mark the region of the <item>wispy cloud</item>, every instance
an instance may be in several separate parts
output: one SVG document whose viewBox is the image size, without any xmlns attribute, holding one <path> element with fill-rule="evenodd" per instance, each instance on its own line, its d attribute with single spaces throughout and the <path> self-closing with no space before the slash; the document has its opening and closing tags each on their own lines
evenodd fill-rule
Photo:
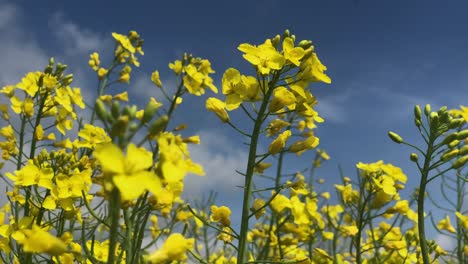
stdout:
<svg viewBox="0 0 468 264">
<path fill-rule="evenodd" d="M 188 196 L 192 196 L 196 197 L 209 190 L 216 190 L 224 195 L 238 191 L 238 186 L 243 185 L 244 177 L 234 172 L 237 170 L 241 171 L 245 166 L 247 157 L 247 153 L 234 144 L 233 141 L 228 138 L 225 133 L 219 133 L 216 131 L 208 131 L 204 130 L 199 133 L 202 144 L 191 147 L 190 152 L 193 160 L 202 165 L 207 175 L 202 177 L 190 175 L 185 178 L 185 189 L 184 194 Z"/>
<path fill-rule="evenodd" d="M 406 119 L 408 115 L 412 113 L 412 110 L 415 104 L 425 105 L 427 102 L 436 106 L 440 104 L 435 98 L 430 98 L 423 95 L 415 95 L 404 93 L 398 90 L 388 89 L 383 80 L 383 85 L 372 83 L 358 85 L 353 84 L 348 88 L 336 94 L 322 98 L 318 98 L 319 103 L 316 107 L 320 115 L 324 117 L 326 121 L 337 123 L 348 123 L 356 120 L 356 117 L 365 117 L 368 121 L 385 119 L 388 122 L 394 122 Z"/>
<path fill-rule="evenodd" d="M 33 38 L 31 36 L 30 32 L 22 26 L 23 13 L 13 4 L 4 2 L 0 2 L 0 57 L 2 58 L 0 61 L 0 85 L 13 84 L 18 82 L 24 74 L 26 72 L 39 69 L 44 67 L 48 61 L 48 58 L 43 50 L 39 46 L 37 41 Z"/>
<path fill-rule="evenodd" d="M 456 245 L 456 241 L 454 238 L 447 235 L 442 234 L 438 234 L 435 239 L 436 243 L 443 249 L 448 251 L 454 249 Z"/>
<path fill-rule="evenodd" d="M 63 44 L 65 56 L 87 55 L 91 52 L 104 50 L 107 47 L 111 48 L 113 43 L 111 38 L 102 35 L 92 30 L 80 27 L 79 25 L 71 21 L 65 19 L 63 13 L 56 13 L 49 22 L 50 27 L 59 41 Z"/>
</svg>

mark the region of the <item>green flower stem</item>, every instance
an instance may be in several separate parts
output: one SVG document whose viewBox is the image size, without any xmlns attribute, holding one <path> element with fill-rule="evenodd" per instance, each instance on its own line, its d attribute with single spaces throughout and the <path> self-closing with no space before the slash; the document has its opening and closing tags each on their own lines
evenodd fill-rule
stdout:
<svg viewBox="0 0 468 264">
<path fill-rule="evenodd" d="M 424 156 L 425 158 L 423 167 L 421 173 L 421 178 L 419 187 L 419 191 L 417 199 L 417 204 L 418 226 L 419 240 L 421 249 L 421 253 L 423 260 L 423 264 L 430 264 L 428 245 L 427 244 L 425 231 L 424 212 L 424 203 L 426 188 L 428 181 L 428 177 L 430 169 L 430 164 L 432 159 L 432 155 L 434 150 L 434 143 L 437 136 L 431 129 L 431 133 L 429 139 L 426 152 Z"/>
<path fill-rule="evenodd" d="M 131 220 L 128 209 L 127 210 L 123 210 L 124 219 L 125 219 L 126 232 L 125 237 L 126 235 L 125 242 L 126 252 L 126 256 L 130 256 L 126 258 L 126 262 L 130 264 L 133 263 L 133 256 L 134 256 L 132 251 L 133 237 L 132 233 L 133 223 Z"/>
<path fill-rule="evenodd" d="M 457 239 L 457 256 L 459 263 L 466 263 L 466 259 L 464 252 L 463 243 L 464 239 L 463 224 L 457 216 L 456 222 L 457 224 L 457 234 L 456 232 Z M 465 182 L 459 177 L 457 177 L 456 186 L 457 194 L 457 198 L 456 211 L 461 212 L 463 207 L 464 199 Z M 456 175 L 460 174 L 460 171 L 458 170 Z"/>
<path fill-rule="evenodd" d="M 359 177 L 359 184 L 360 188 L 359 201 L 357 207 L 358 214 L 357 219 L 357 225 L 358 231 L 355 237 L 356 259 L 356 263 L 360 264 L 362 261 L 361 237 L 364 230 L 365 225 L 369 220 L 369 216 L 365 215 L 366 211 L 366 208 L 368 208 L 371 201 L 372 193 L 372 189 L 367 196 L 365 192 L 366 188 L 365 186 L 366 184 L 366 180 L 362 181 Z"/>
<path fill-rule="evenodd" d="M 111 226 L 109 232 L 110 241 L 109 245 L 108 258 L 108 264 L 115 264 L 115 255 L 117 243 L 118 243 L 117 238 L 119 233 L 118 230 L 119 226 L 120 210 L 120 194 L 118 189 L 114 188 L 111 193 L 109 208 L 109 216 L 111 220 Z"/>
<path fill-rule="evenodd" d="M 48 95 L 47 91 L 43 96 L 41 101 L 40 104 L 33 129 L 32 136 L 30 154 L 28 158 L 33 159 L 35 154 L 36 146 L 37 141 L 35 136 L 37 127 L 40 125 L 41 120 L 42 116 L 42 112 Z M 43 214 L 45 210 L 42 206 L 39 211 L 36 223 L 39 225 L 41 224 Z M 24 215 L 27 216 L 29 215 L 29 203 L 25 203 L 25 208 Z M 30 197 L 30 188 L 28 187 L 26 191 L 26 198 L 25 196 L 26 201 L 29 201 Z M 44 200 L 49 194 L 51 190 L 47 190 L 46 195 L 44 196 Z"/>
<path fill-rule="evenodd" d="M 208 264 L 208 262 L 206 262 L 206 261 L 202 259 L 203 258 L 191 250 L 188 250 L 188 251 L 193 257 L 199 261 L 199 263 Z"/>
<path fill-rule="evenodd" d="M 251 140 L 246 174 L 245 177 L 244 191 L 241 227 L 238 247 L 237 264 L 244 264 L 247 258 L 247 235 L 249 228 L 250 201 L 252 194 L 252 185 L 255 163 L 256 165 L 256 156 L 258 140 L 260 135 L 261 128 L 268 103 L 270 97 L 272 93 L 273 89 L 269 89 L 264 97 L 255 122 L 252 134 Z"/>
</svg>

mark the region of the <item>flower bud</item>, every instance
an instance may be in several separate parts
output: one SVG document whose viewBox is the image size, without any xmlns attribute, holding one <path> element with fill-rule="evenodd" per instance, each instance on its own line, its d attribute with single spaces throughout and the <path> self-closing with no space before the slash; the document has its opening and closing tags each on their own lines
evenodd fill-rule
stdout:
<svg viewBox="0 0 468 264">
<path fill-rule="evenodd" d="M 465 145 L 461 148 L 460 149 L 458 154 L 459 156 L 463 156 L 467 154 L 468 154 L 468 145 Z"/>
<path fill-rule="evenodd" d="M 174 128 L 174 131 L 181 131 L 187 128 L 187 124 L 182 124 Z"/>
<path fill-rule="evenodd" d="M 452 166 L 453 169 L 457 169 L 465 165 L 468 161 L 468 156 L 464 156 L 460 158 L 453 163 Z"/>
<path fill-rule="evenodd" d="M 52 65 L 48 65 L 48 67 L 47 65 L 44 71 L 44 73 L 49 74 L 51 74 L 53 70 L 53 69 Z"/>
<path fill-rule="evenodd" d="M 417 162 L 418 160 L 418 155 L 415 153 L 411 153 L 410 156 L 410 160 L 413 162 Z"/>
<path fill-rule="evenodd" d="M 300 47 L 304 49 L 305 50 L 312 46 L 312 41 L 308 40 L 303 40 L 298 43 L 298 47 Z"/>
<path fill-rule="evenodd" d="M 414 108 L 414 115 L 416 120 L 421 120 L 422 116 L 422 114 L 421 109 L 419 105 L 416 105 Z"/>
<path fill-rule="evenodd" d="M 396 133 L 391 131 L 390 132 L 389 130 L 388 135 L 390 138 L 390 139 L 396 143 L 401 144 L 403 141 L 402 137 Z"/>
<path fill-rule="evenodd" d="M 56 68 L 54 75 L 58 77 L 61 76 L 64 71 L 67 67 L 68 66 L 60 63 L 57 63 Z"/>
<path fill-rule="evenodd" d="M 287 29 L 286 29 L 283 34 L 282 36 L 283 38 L 284 39 L 288 37 L 290 37 L 290 31 Z"/>
<path fill-rule="evenodd" d="M 111 129 L 110 135 L 113 137 L 117 136 L 124 135 L 129 123 L 129 119 L 128 116 L 122 115 L 124 116 L 120 116 L 116 122 L 113 125 Z"/>
<path fill-rule="evenodd" d="M 434 129 L 438 127 L 439 125 L 439 117 L 437 112 L 431 112 L 430 115 L 430 127 Z"/>
<path fill-rule="evenodd" d="M 438 115 L 441 117 L 439 119 L 441 123 L 449 123 L 451 121 L 451 117 L 447 111 L 444 112 Z"/>
<path fill-rule="evenodd" d="M 97 98 L 95 105 L 95 110 L 97 115 L 102 121 L 106 120 L 107 114 L 106 108 L 102 100 L 98 99 Z"/>
<path fill-rule="evenodd" d="M 468 138 L 468 129 L 464 129 L 466 130 L 463 130 L 459 132 L 458 133 L 457 139 L 460 140 L 465 140 L 463 139 Z"/>
<path fill-rule="evenodd" d="M 120 115 L 120 105 L 118 101 L 114 101 L 112 104 L 111 109 L 111 113 L 113 117 L 113 118 L 118 119 L 118 118 Z"/>
<path fill-rule="evenodd" d="M 216 98 L 212 97 L 211 97 L 206 100 L 206 109 L 209 111 L 213 112 L 219 117 L 222 122 L 228 122 L 229 120 L 229 116 L 225 108 L 226 106 L 224 102 Z"/>
<path fill-rule="evenodd" d="M 136 132 L 138 129 L 138 124 L 137 124 L 133 122 L 134 123 L 130 123 L 129 128 L 130 131 L 132 132 Z"/>
<path fill-rule="evenodd" d="M 165 128 L 169 120 L 168 116 L 166 114 L 155 121 L 151 126 L 149 130 L 149 134 L 150 136 L 154 136 L 163 131 Z"/>
<path fill-rule="evenodd" d="M 443 141 L 440 143 L 444 144 L 448 144 L 452 142 L 452 141 L 457 139 L 458 135 L 458 133 L 456 132 L 454 132 L 445 137 Z"/>
<path fill-rule="evenodd" d="M 151 120 L 159 107 L 159 106 L 156 105 L 150 102 L 146 105 L 148 106 L 145 108 L 143 116 L 141 120 L 142 123 L 145 123 Z"/>
<path fill-rule="evenodd" d="M 440 158 L 440 160 L 445 161 L 447 161 L 458 155 L 459 151 L 458 149 L 452 149 L 454 150 L 450 150 L 443 154 Z"/>
<path fill-rule="evenodd" d="M 277 35 L 270 41 L 272 41 L 272 45 L 276 48 L 274 49 L 278 49 L 280 40 L 281 37 L 278 35 Z"/>
<path fill-rule="evenodd" d="M 453 148 L 459 145 L 460 141 L 458 140 L 454 140 L 448 144 L 449 149 L 450 148 Z"/>
<path fill-rule="evenodd" d="M 438 110 L 438 114 L 441 115 L 446 112 L 447 112 L 447 106 L 443 106 Z"/>
<path fill-rule="evenodd" d="M 63 77 L 62 81 L 62 85 L 65 86 L 66 86 L 70 85 L 73 81 L 73 74 L 69 74 L 67 75 L 64 77 Z"/>
<path fill-rule="evenodd" d="M 462 118 L 456 118 L 452 119 L 449 123 L 448 127 L 450 128 L 448 129 L 453 129 L 458 127 L 462 125 L 464 123 L 464 119 Z"/>
<path fill-rule="evenodd" d="M 313 54 L 314 50 L 313 46 L 310 47 L 306 49 L 305 50 L 304 57 L 303 55 L 302 61 L 305 61 Z M 304 71 L 304 68 L 301 68 L 302 71 Z"/>
<path fill-rule="evenodd" d="M 426 116 L 429 116 L 431 112 L 431 108 L 430 104 L 426 104 L 425 109 L 424 107 L 424 112 Z"/>
<path fill-rule="evenodd" d="M 125 106 L 122 111 L 122 114 L 127 116 L 132 120 L 136 118 L 136 114 L 138 110 L 136 105 L 131 105 L 133 106 Z"/>
<path fill-rule="evenodd" d="M 415 118 L 414 122 L 415 120 L 415 124 L 418 128 L 419 127 L 422 125 L 421 120 L 416 120 Z"/>
</svg>

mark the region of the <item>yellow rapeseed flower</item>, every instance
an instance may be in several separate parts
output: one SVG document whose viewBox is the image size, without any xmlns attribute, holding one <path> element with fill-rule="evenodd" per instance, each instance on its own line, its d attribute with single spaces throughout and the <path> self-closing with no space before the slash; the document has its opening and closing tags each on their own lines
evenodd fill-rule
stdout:
<svg viewBox="0 0 468 264">
<path fill-rule="evenodd" d="M 268 152 L 273 155 L 278 153 L 285 147 L 286 143 L 286 142 L 292 134 L 293 133 L 289 130 L 286 130 L 277 137 L 270 145 L 268 149 Z"/>
<path fill-rule="evenodd" d="M 112 35 L 117 42 L 124 48 L 132 54 L 136 52 L 135 48 L 132 44 L 128 37 L 124 35 L 113 32 Z"/>
<path fill-rule="evenodd" d="M 148 259 L 149 262 L 154 264 L 165 263 L 172 263 L 172 261 L 182 261 L 187 259 L 186 252 L 193 249 L 194 242 L 194 238 L 186 239 L 181 233 L 172 233 L 167 239 L 164 243 L 163 246 L 150 255 Z"/>
<path fill-rule="evenodd" d="M 292 110 L 294 109 L 294 105 L 296 101 L 296 98 L 293 93 L 289 91 L 286 87 L 281 86 L 276 88 L 273 92 L 273 98 L 270 103 L 269 106 L 269 111 L 272 112 L 276 112 L 286 106 Z"/>
<path fill-rule="evenodd" d="M 225 206 L 217 207 L 216 205 L 212 205 L 211 208 L 212 215 L 210 216 L 210 220 L 213 222 L 219 222 L 224 226 L 230 226 L 231 222 L 230 218 L 229 218 L 231 214 L 231 210 L 227 207 Z"/>
<path fill-rule="evenodd" d="M 286 37 L 283 41 L 283 53 L 286 60 L 287 60 L 296 66 L 300 66 L 300 60 L 304 57 L 305 53 L 304 49 L 300 47 L 294 47 L 294 42 L 292 38 L 288 37 Z"/>
<path fill-rule="evenodd" d="M 446 217 L 438 222 L 437 227 L 440 230 L 445 230 L 451 233 L 456 233 L 456 230 L 452 225 L 450 221 L 450 219 L 448 215 L 446 215 Z"/>
<path fill-rule="evenodd" d="M 456 216 L 459 220 L 464 228 L 464 229 L 468 229 L 468 215 L 464 215 L 457 211 L 456 213 L 455 211 Z"/>
<path fill-rule="evenodd" d="M 226 108 L 226 104 L 222 101 L 216 98 L 212 97 L 211 97 L 206 100 L 206 109 L 209 111 L 213 112 L 220 118 L 222 122 L 228 122 L 229 120 L 229 116 L 225 108 Z"/>
<path fill-rule="evenodd" d="M 278 52 L 272 44 L 271 39 L 267 39 L 265 42 L 257 47 L 250 44 L 244 43 L 239 45 L 238 49 L 246 54 L 242 56 L 253 65 L 257 67 L 257 69 L 261 75 L 269 75 L 271 70 L 280 70 L 286 62 L 285 58 Z"/>
<path fill-rule="evenodd" d="M 139 148 L 133 144 L 129 144 L 127 150 L 127 156 L 125 157 L 121 149 L 112 143 L 104 143 L 97 146 L 94 152 L 94 155 L 99 162 L 105 175 L 109 175 L 111 177 L 112 181 L 119 190 L 124 200 L 131 200 L 137 198 L 147 190 L 153 193 L 157 193 L 161 190 L 162 186 L 161 180 L 150 170 L 148 170 L 153 164 L 152 153 L 143 148 Z"/>
<path fill-rule="evenodd" d="M 152 74 L 151 76 L 151 80 L 154 84 L 160 88 L 162 87 L 162 83 L 160 79 L 160 76 L 159 71 L 155 70 Z"/>
<path fill-rule="evenodd" d="M 25 252 L 42 253 L 46 253 L 53 256 L 62 254 L 68 252 L 67 245 L 63 241 L 44 230 L 37 225 L 33 225 L 31 229 L 24 229 L 13 234 L 13 238 L 20 244 L 22 244 Z"/>
</svg>

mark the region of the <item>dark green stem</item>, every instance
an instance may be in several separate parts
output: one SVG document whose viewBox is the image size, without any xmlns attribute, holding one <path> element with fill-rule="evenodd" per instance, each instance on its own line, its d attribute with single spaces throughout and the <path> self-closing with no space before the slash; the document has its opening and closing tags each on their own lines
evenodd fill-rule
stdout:
<svg viewBox="0 0 468 264">
<path fill-rule="evenodd" d="M 111 227 L 109 231 L 110 242 L 109 246 L 108 257 L 108 264 L 115 264 L 115 257 L 116 249 L 118 241 L 118 233 L 120 213 L 120 194 L 118 189 L 114 188 L 111 193 L 110 203 L 109 208 L 109 216 L 111 220 Z"/>
<path fill-rule="evenodd" d="M 258 140 L 260 135 L 261 128 L 268 103 L 270 97 L 272 93 L 273 89 L 269 89 L 264 97 L 256 119 L 252 134 L 250 145 L 247 169 L 245 177 L 243 204 L 241 226 L 238 248 L 237 263 L 240 264 L 244 264 L 247 259 L 247 234 L 249 229 L 249 225 L 250 203 L 252 192 L 252 185 L 255 163 L 256 165 L 256 156 Z"/>
<path fill-rule="evenodd" d="M 427 245 L 425 229 L 424 214 L 424 204 L 427 181 L 430 169 L 430 163 L 432 159 L 432 155 L 434 150 L 434 142 L 436 137 L 433 131 L 431 131 L 425 157 L 423 168 L 421 172 L 421 177 L 417 202 L 418 227 L 419 239 L 423 264 L 430 264 L 428 245 Z"/>
</svg>

